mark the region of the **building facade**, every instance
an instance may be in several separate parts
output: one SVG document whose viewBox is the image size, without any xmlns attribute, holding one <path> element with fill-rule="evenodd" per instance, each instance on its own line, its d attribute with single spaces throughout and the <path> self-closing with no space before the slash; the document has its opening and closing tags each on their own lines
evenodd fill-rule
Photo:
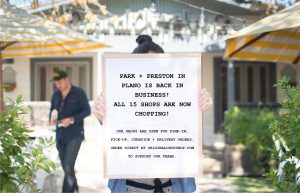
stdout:
<svg viewBox="0 0 300 193">
<path fill-rule="evenodd" d="M 50 81 L 53 68 L 58 67 L 67 71 L 73 84 L 82 87 L 86 92 L 90 101 L 93 101 L 102 90 L 102 72 L 101 55 L 106 52 L 123 53 L 130 53 L 136 46 L 135 39 L 138 34 L 148 34 L 153 36 L 154 41 L 161 45 L 165 51 L 170 53 L 183 52 L 190 52 L 202 54 L 202 78 L 203 86 L 213 95 L 214 105 L 203 117 L 203 145 L 208 146 L 224 144 L 223 123 L 224 113 L 227 109 L 227 62 L 223 58 L 226 37 L 252 22 L 259 19 L 255 13 L 240 7 L 217 1 L 209 1 L 186 0 L 178 2 L 173 0 L 158 0 L 154 1 L 142 0 L 104 0 L 98 5 L 89 5 L 89 9 L 79 4 L 74 5 L 72 1 L 58 1 L 57 6 L 42 4 L 37 8 L 30 10 L 38 14 L 43 13 L 45 17 L 56 16 L 56 21 L 64 15 L 66 20 L 58 20 L 74 29 L 94 37 L 111 46 L 112 47 L 74 55 L 49 57 L 31 58 L 21 57 L 6 61 L 3 66 L 4 74 L 11 81 L 15 82 L 15 88 L 4 92 L 5 97 L 16 98 L 17 95 L 22 94 L 25 100 L 46 104 L 42 115 L 47 118 L 47 105 L 55 88 Z M 299 66 L 287 64 L 256 62 L 246 62 L 240 61 L 235 63 L 235 104 L 244 107 L 255 107 L 259 106 L 274 107 L 281 98 L 282 94 L 271 86 L 284 75 L 289 75 L 291 79 L 291 84 L 295 84 L 300 78 L 300 71 Z M 42 116 L 38 113 L 32 113 L 31 117 Z"/>
</svg>

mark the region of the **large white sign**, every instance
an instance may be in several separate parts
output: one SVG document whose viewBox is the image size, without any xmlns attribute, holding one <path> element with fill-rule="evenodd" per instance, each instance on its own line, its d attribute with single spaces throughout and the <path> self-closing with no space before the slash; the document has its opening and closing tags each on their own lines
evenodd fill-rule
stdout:
<svg viewBox="0 0 300 193">
<path fill-rule="evenodd" d="M 201 116 L 198 110 L 198 91 L 200 87 L 201 80 L 199 71 L 201 70 L 200 56 L 195 54 L 104 54 L 103 59 L 103 87 L 107 111 L 104 123 L 105 129 L 104 174 L 105 178 L 138 178 L 171 177 L 190 177 L 197 176 L 200 170 L 199 166 L 201 149 Z"/>
</svg>

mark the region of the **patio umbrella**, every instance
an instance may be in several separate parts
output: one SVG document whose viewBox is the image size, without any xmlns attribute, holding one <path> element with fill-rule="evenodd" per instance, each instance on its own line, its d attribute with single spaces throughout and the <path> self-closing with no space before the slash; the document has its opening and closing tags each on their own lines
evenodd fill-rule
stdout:
<svg viewBox="0 0 300 193">
<path fill-rule="evenodd" d="M 259 21 L 239 31 L 227 39 L 227 44 L 224 58 L 234 60 L 246 60 L 280 62 L 299 64 L 300 62 L 300 1 L 291 6 Z"/>
<path fill-rule="evenodd" d="M 38 56 L 57 55 L 68 54 L 106 47 L 106 45 L 96 41 L 82 34 L 57 23 L 47 20 L 35 15 L 32 15 L 23 10 L 16 7 L 0 1 L 0 78 L 0 87 L 3 83 L 2 68 L 3 59 L 16 57 L 20 56 L 25 57 Z M 3 92 L 0 88 L 0 113 L 3 109 Z"/>
</svg>

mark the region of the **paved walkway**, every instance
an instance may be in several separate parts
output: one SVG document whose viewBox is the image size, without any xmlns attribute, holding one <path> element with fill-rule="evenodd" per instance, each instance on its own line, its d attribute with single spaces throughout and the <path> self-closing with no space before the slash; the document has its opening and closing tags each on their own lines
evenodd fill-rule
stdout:
<svg viewBox="0 0 300 193">
<path fill-rule="evenodd" d="M 80 193 L 109 193 L 106 187 L 107 185 L 107 180 L 102 177 L 103 168 L 102 155 L 102 129 L 103 128 L 99 127 L 90 126 L 86 128 L 86 141 L 82 145 L 76 165 L 76 174 L 78 179 L 78 183 L 80 187 Z M 212 178 L 203 178 L 197 179 L 197 193 L 236 193 L 228 180 L 222 178 L 218 179 Z"/>
<path fill-rule="evenodd" d="M 207 178 L 203 177 L 199 179 L 197 179 L 197 189 L 196 193 L 237 193 L 234 189 L 230 183 L 230 181 L 223 178 Z"/>
</svg>

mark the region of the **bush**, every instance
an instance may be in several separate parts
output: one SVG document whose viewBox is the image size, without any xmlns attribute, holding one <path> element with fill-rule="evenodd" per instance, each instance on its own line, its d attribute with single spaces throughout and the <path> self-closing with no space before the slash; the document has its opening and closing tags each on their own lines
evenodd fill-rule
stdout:
<svg viewBox="0 0 300 193">
<path fill-rule="evenodd" d="M 233 107 L 230 111 L 225 114 L 225 132 L 226 136 L 227 144 L 242 144 L 244 147 L 246 153 L 250 159 L 248 162 L 252 163 L 252 172 L 255 174 L 261 174 L 265 171 L 269 171 L 270 167 L 271 153 L 268 148 L 273 146 L 272 136 L 272 132 L 269 128 L 270 124 L 275 120 L 276 116 L 274 112 L 267 110 L 257 110 L 241 109 L 237 107 Z"/>
<path fill-rule="evenodd" d="M 34 184 L 35 173 L 40 169 L 42 169 L 49 173 L 55 166 L 53 162 L 46 158 L 43 154 L 44 149 L 54 144 L 53 140 L 40 139 L 40 143 L 34 145 L 28 134 L 33 131 L 29 130 L 26 122 L 21 118 L 23 114 L 27 113 L 27 109 L 22 106 L 22 97 L 20 96 L 14 101 L 9 99 L 9 101 L 3 112 L 0 112 L 0 193 L 23 192 L 40 192 L 39 190 L 35 189 Z"/>
<path fill-rule="evenodd" d="M 294 157 L 295 158 L 300 159 L 300 88 L 298 83 L 298 87 L 291 87 L 289 83 L 289 78 L 285 77 L 277 83 L 276 87 L 280 88 L 284 91 L 285 97 L 281 104 L 282 106 L 281 114 L 278 119 L 274 120 L 270 128 L 275 135 L 282 138 L 285 142 L 289 150 L 290 151 L 286 151 L 281 157 L 276 151 L 276 158 L 279 164 L 280 163 Z M 296 181 L 300 182 L 299 175 L 297 178 L 297 174 L 300 170 L 296 163 L 287 162 L 282 169 L 282 172 L 278 172 L 278 170 L 274 170 L 268 174 L 271 179 L 278 189 L 278 192 L 288 193 L 289 192 L 300 192 L 300 185 L 297 184 Z M 279 144 L 282 146 L 284 144 Z"/>
</svg>

